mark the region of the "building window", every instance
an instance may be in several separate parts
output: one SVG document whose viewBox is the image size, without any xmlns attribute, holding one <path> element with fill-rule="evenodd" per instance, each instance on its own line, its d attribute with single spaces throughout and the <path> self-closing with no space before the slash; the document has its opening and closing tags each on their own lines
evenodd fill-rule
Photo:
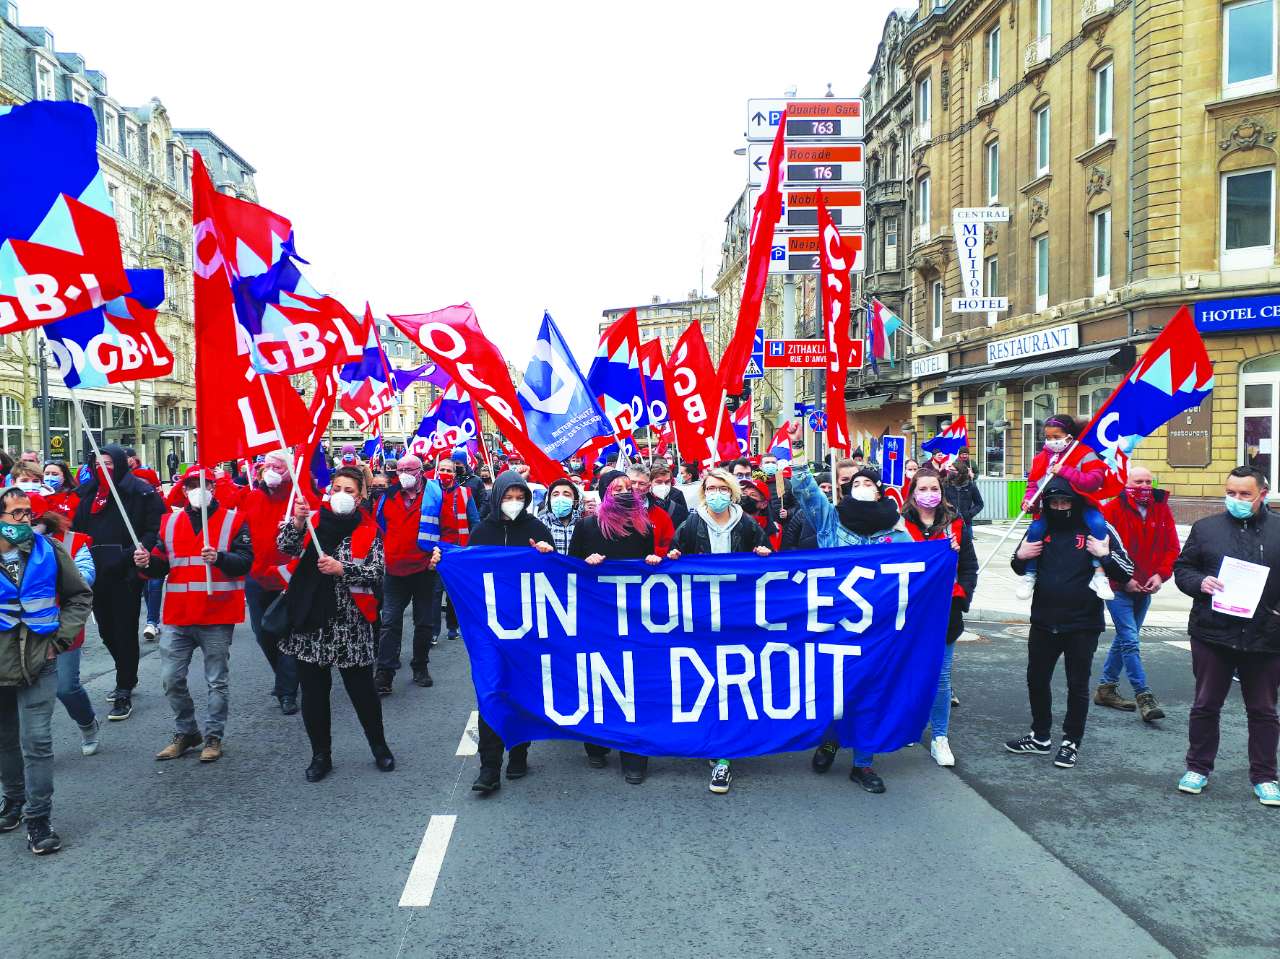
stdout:
<svg viewBox="0 0 1280 959">
<path fill-rule="evenodd" d="M 1274 169 L 1264 169 L 1224 174 L 1222 186 L 1222 240 L 1221 265 L 1223 269 L 1237 269 L 1272 265 L 1274 254 Z"/>
<path fill-rule="evenodd" d="M 1094 124 L 1095 142 L 1102 142 L 1112 137 L 1113 71 L 1113 64 L 1109 62 L 1094 70 Z"/>
<path fill-rule="evenodd" d="M 53 69 L 42 62 L 38 62 L 36 66 L 36 100 L 56 100 L 56 94 Z"/>
<path fill-rule="evenodd" d="M 1044 421 L 1056 412 L 1058 386 L 1057 381 L 1042 379 L 1027 384 L 1024 389 L 1023 418 L 1023 472 L 1029 471 L 1032 461 L 1042 445 Z"/>
<path fill-rule="evenodd" d="M 1095 296 L 1107 292 L 1111 287 L 1111 210 L 1107 208 L 1092 214 L 1093 224 L 1092 236 L 1093 242 L 1092 270 L 1093 276 L 1093 292 Z"/>
<path fill-rule="evenodd" d="M 986 170 L 987 198 L 989 206 L 999 204 L 999 141 L 993 141 L 986 146 Z"/>
<path fill-rule="evenodd" d="M 896 144 L 890 144 L 888 151 L 888 177 L 895 180 L 900 177 L 899 152 Z"/>
<path fill-rule="evenodd" d="M 1039 312 L 1045 310 L 1048 304 L 1049 284 L 1049 239 L 1046 235 L 1038 237 L 1034 242 L 1035 246 L 1035 310 Z"/>
<path fill-rule="evenodd" d="M 1003 477 L 1005 473 L 1007 421 L 1006 416 L 1007 391 L 1005 387 L 990 386 L 978 398 L 977 442 L 979 459 L 977 469 L 987 477 Z"/>
<path fill-rule="evenodd" d="M 1034 112 L 1036 142 L 1035 147 L 1036 167 L 1036 176 L 1043 176 L 1049 172 L 1050 160 L 1050 108 L 1047 104 Z"/>
<path fill-rule="evenodd" d="M 917 201 L 916 210 L 919 223 L 920 242 L 926 242 L 930 235 L 930 213 L 931 199 L 930 178 L 926 176 L 919 179 L 917 186 Z"/>
<path fill-rule="evenodd" d="M 996 297 L 1000 295 L 999 261 L 995 254 L 986 258 L 984 262 L 984 278 L 985 296 Z M 993 326 L 999 321 L 999 312 L 992 311 L 987 314 L 988 325 Z"/>
<path fill-rule="evenodd" d="M 1087 424 L 1102 406 L 1118 384 L 1119 378 L 1102 370 L 1094 370 L 1083 375 L 1079 381 L 1077 414 L 1082 424 Z"/>
<path fill-rule="evenodd" d="M 24 444 L 22 435 L 23 423 L 23 409 L 19 400 L 11 396 L 6 395 L 0 398 L 0 448 L 12 451 L 21 450 Z"/>
<path fill-rule="evenodd" d="M 898 220 L 897 216 L 885 217 L 883 232 L 884 244 L 883 269 L 890 270 L 897 269 L 898 261 Z"/>
<path fill-rule="evenodd" d="M 1240 463 L 1258 468 L 1269 480 L 1269 486 L 1274 491 L 1277 487 L 1275 444 L 1277 435 L 1277 401 L 1280 397 L 1280 354 L 1271 354 L 1245 363 L 1241 370 L 1241 387 L 1243 391 L 1243 400 L 1240 405 L 1239 423 Z"/>
<path fill-rule="evenodd" d="M 136 197 L 130 197 L 131 223 L 131 231 L 132 237 L 136 240 L 140 240 L 143 235 L 143 220 L 141 207 Z"/>
<path fill-rule="evenodd" d="M 1038 0 L 1037 7 L 1037 34 L 1038 38 L 1046 38 L 1051 36 L 1052 7 L 1051 0 Z"/>
<path fill-rule="evenodd" d="M 102 113 L 102 140 L 104 145 L 113 151 L 117 149 L 118 136 L 117 129 L 117 115 L 112 111 L 108 109 L 104 106 Z"/>
<path fill-rule="evenodd" d="M 941 339 L 943 332 L 943 285 L 941 281 L 933 281 L 930 287 L 930 307 L 931 329 L 931 339 L 935 341 Z"/>
<path fill-rule="evenodd" d="M 1275 64 L 1276 32 L 1275 0 L 1245 0 L 1225 6 L 1223 14 L 1223 60 L 1224 68 L 1223 87 L 1227 94 L 1242 94 L 1272 87 L 1275 82 Z"/>
<path fill-rule="evenodd" d="M 133 160 L 137 159 L 136 131 L 126 123 L 124 146 L 124 154 L 127 159 Z"/>
<path fill-rule="evenodd" d="M 998 88 L 1000 77 L 1000 28 L 995 25 L 986 35 L 985 45 L 987 62 L 987 80 Z"/>
<path fill-rule="evenodd" d="M 931 121 L 931 75 L 927 74 L 920 79 L 917 86 L 916 107 L 917 124 L 922 128 L 928 128 Z"/>
</svg>

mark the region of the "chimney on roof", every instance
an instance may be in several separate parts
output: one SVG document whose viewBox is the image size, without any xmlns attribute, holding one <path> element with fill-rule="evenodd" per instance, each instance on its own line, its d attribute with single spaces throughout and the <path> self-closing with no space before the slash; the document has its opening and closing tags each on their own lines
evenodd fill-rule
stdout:
<svg viewBox="0 0 1280 959">
<path fill-rule="evenodd" d="M 662 302 L 661 296 L 656 294 L 651 297 L 651 304 L 657 304 Z"/>
</svg>

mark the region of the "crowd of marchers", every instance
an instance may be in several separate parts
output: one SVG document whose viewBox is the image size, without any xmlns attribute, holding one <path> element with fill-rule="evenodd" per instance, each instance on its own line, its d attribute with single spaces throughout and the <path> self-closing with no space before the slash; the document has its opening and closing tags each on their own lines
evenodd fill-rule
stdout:
<svg viewBox="0 0 1280 959">
<path fill-rule="evenodd" d="M 246 619 L 270 667 L 281 715 L 301 714 L 311 749 L 302 777 L 317 784 L 332 773 L 331 687 L 337 671 L 379 771 L 397 766 L 383 722 L 381 698 L 393 694 L 402 665 L 404 620 L 411 608 L 410 683 L 431 688 L 430 658 L 441 637 L 459 639 L 458 623 L 437 571 L 441 544 L 552 551 L 594 564 L 620 558 L 675 565 L 685 555 L 736 553 L 744 563 L 773 552 L 945 539 L 958 554 L 945 649 L 925 739 L 938 766 L 957 763 L 950 741 L 953 657 L 980 573 L 971 526 L 984 509 L 965 451 L 948 461 L 907 462 L 905 486 L 885 489 L 878 466 L 856 454 L 834 464 L 834 473 L 787 464 L 768 454 L 698 469 L 657 457 L 646 462 L 564 463 L 564 475 L 544 485 L 514 456 L 474 469 L 464 449 L 428 464 L 410 453 L 384 465 L 363 463 L 352 446 L 341 451 L 326 488 L 294 473 L 284 451 L 246 462 L 187 467 L 168 487 L 129 450 L 111 445 L 79 469 L 29 452 L 0 459 L 0 833 L 25 825 L 28 849 L 39 856 L 62 848 L 53 826 L 55 702 L 77 727 L 84 757 L 99 753 L 103 721 L 79 679 L 81 649 L 90 615 L 116 669 L 105 720 L 125 723 L 134 712 L 141 645 L 158 642 L 162 692 L 173 719 L 172 738 L 155 753 L 156 761 L 221 760 L 229 732 L 232 633 Z M 1248 721 L 1249 774 L 1255 795 L 1264 806 L 1280 806 L 1276 772 L 1280 675 L 1280 578 L 1269 565 L 1280 553 L 1280 519 L 1267 507 L 1267 479 L 1249 466 L 1227 475 L 1222 511 L 1196 522 L 1182 545 L 1166 497 L 1149 470 L 1133 466 L 1123 493 L 1097 506 L 1095 478 L 1064 462 L 1080 425 L 1061 414 L 1046 421 L 1043 446 L 1028 477 L 1027 503 L 1035 517 L 1012 556 L 1021 597 L 1031 600 L 1026 673 L 1031 731 L 1003 744 L 1011 754 L 1048 757 L 1064 770 L 1079 762 L 1090 704 L 1134 712 L 1151 724 L 1166 716 L 1143 672 L 1139 637 L 1153 595 L 1170 583 L 1194 598 L 1188 626 L 1195 684 L 1181 792 L 1198 795 L 1213 773 L 1221 709 L 1234 680 L 1240 684 Z M 507 780 L 528 774 L 530 743 L 505 743 L 480 715 L 478 793 L 493 794 Z M 1261 598 L 1251 615 L 1231 615 L 1214 607 L 1227 557 L 1267 567 Z M 871 794 L 887 790 L 871 754 L 853 752 L 849 779 Z M 1068 699 L 1056 744 L 1050 688 L 1059 659 L 1065 662 Z M 1106 607 L 1116 630 L 1096 690 L 1090 684 Z M 710 791 L 728 793 L 736 756 L 711 757 Z M 650 756 L 622 752 L 618 763 L 627 783 L 643 783 Z M 814 772 L 829 772 L 839 745 L 826 741 L 811 755 Z M 199 650 L 206 689 L 194 698 L 186 676 Z M 585 763 L 596 770 L 609 766 L 609 749 L 587 743 Z"/>
</svg>

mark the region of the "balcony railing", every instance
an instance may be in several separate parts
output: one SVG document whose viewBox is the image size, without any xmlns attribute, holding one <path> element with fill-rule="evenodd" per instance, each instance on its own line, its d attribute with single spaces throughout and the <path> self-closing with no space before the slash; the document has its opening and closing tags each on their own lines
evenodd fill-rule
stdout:
<svg viewBox="0 0 1280 959">
<path fill-rule="evenodd" d="M 1024 54 L 1024 70 L 1029 71 L 1049 61 L 1051 54 L 1051 39 L 1050 35 L 1044 35 L 1031 42 L 1027 47 Z"/>
<path fill-rule="evenodd" d="M 1083 0 L 1082 7 L 1082 24 L 1086 24 L 1093 19 L 1111 13 L 1115 4 L 1115 0 Z"/>
<path fill-rule="evenodd" d="M 913 232 L 914 245 L 918 246 L 928 243 L 930 239 L 930 224 L 926 222 L 916 225 Z"/>
<path fill-rule="evenodd" d="M 931 121 L 927 120 L 916 125 L 913 129 L 913 141 L 915 145 L 924 144 L 932 138 L 931 131 Z"/>
<path fill-rule="evenodd" d="M 979 110 L 987 106 L 992 105 L 997 101 L 1000 95 L 1000 81 L 999 77 L 995 77 L 980 85 L 977 92 L 976 105 Z"/>
<path fill-rule="evenodd" d="M 174 238 L 161 234 L 156 239 L 153 252 L 157 255 L 166 257 L 175 261 L 180 264 L 185 262 L 185 250 L 183 244 Z"/>
<path fill-rule="evenodd" d="M 874 203 L 903 200 L 903 182 L 899 179 L 891 179 L 889 180 L 882 180 L 870 186 L 868 190 L 868 202 Z"/>
</svg>

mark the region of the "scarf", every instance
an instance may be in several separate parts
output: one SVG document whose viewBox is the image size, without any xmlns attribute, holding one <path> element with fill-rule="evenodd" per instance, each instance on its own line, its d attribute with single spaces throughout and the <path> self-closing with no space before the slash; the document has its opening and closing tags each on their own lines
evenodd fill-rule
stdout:
<svg viewBox="0 0 1280 959">
<path fill-rule="evenodd" d="M 318 555 L 308 535 L 308 542 L 288 587 L 286 597 L 291 633 L 315 632 L 333 621 L 337 615 L 336 578 L 320 572 L 317 567 Z M 324 554 L 333 556 L 343 541 L 349 538 L 365 517 L 359 509 L 343 517 L 326 508 L 320 511 L 316 532 Z"/>
<path fill-rule="evenodd" d="M 105 478 L 105 472 L 101 467 L 97 471 L 97 489 L 91 505 L 91 514 L 98 514 L 105 506 L 110 496 L 110 490 L 108 482 Z"/>
<path fill-rule="evenodd" d="M 841 524 L 856 535 L 865 536 L 894 528 L 899 518 L 899 512 L 892 500 L 886 499 L 870 502 L 856 500 L 851 497 L 846 497 L 838 504 L 837 511 Z"/>
</svg>

